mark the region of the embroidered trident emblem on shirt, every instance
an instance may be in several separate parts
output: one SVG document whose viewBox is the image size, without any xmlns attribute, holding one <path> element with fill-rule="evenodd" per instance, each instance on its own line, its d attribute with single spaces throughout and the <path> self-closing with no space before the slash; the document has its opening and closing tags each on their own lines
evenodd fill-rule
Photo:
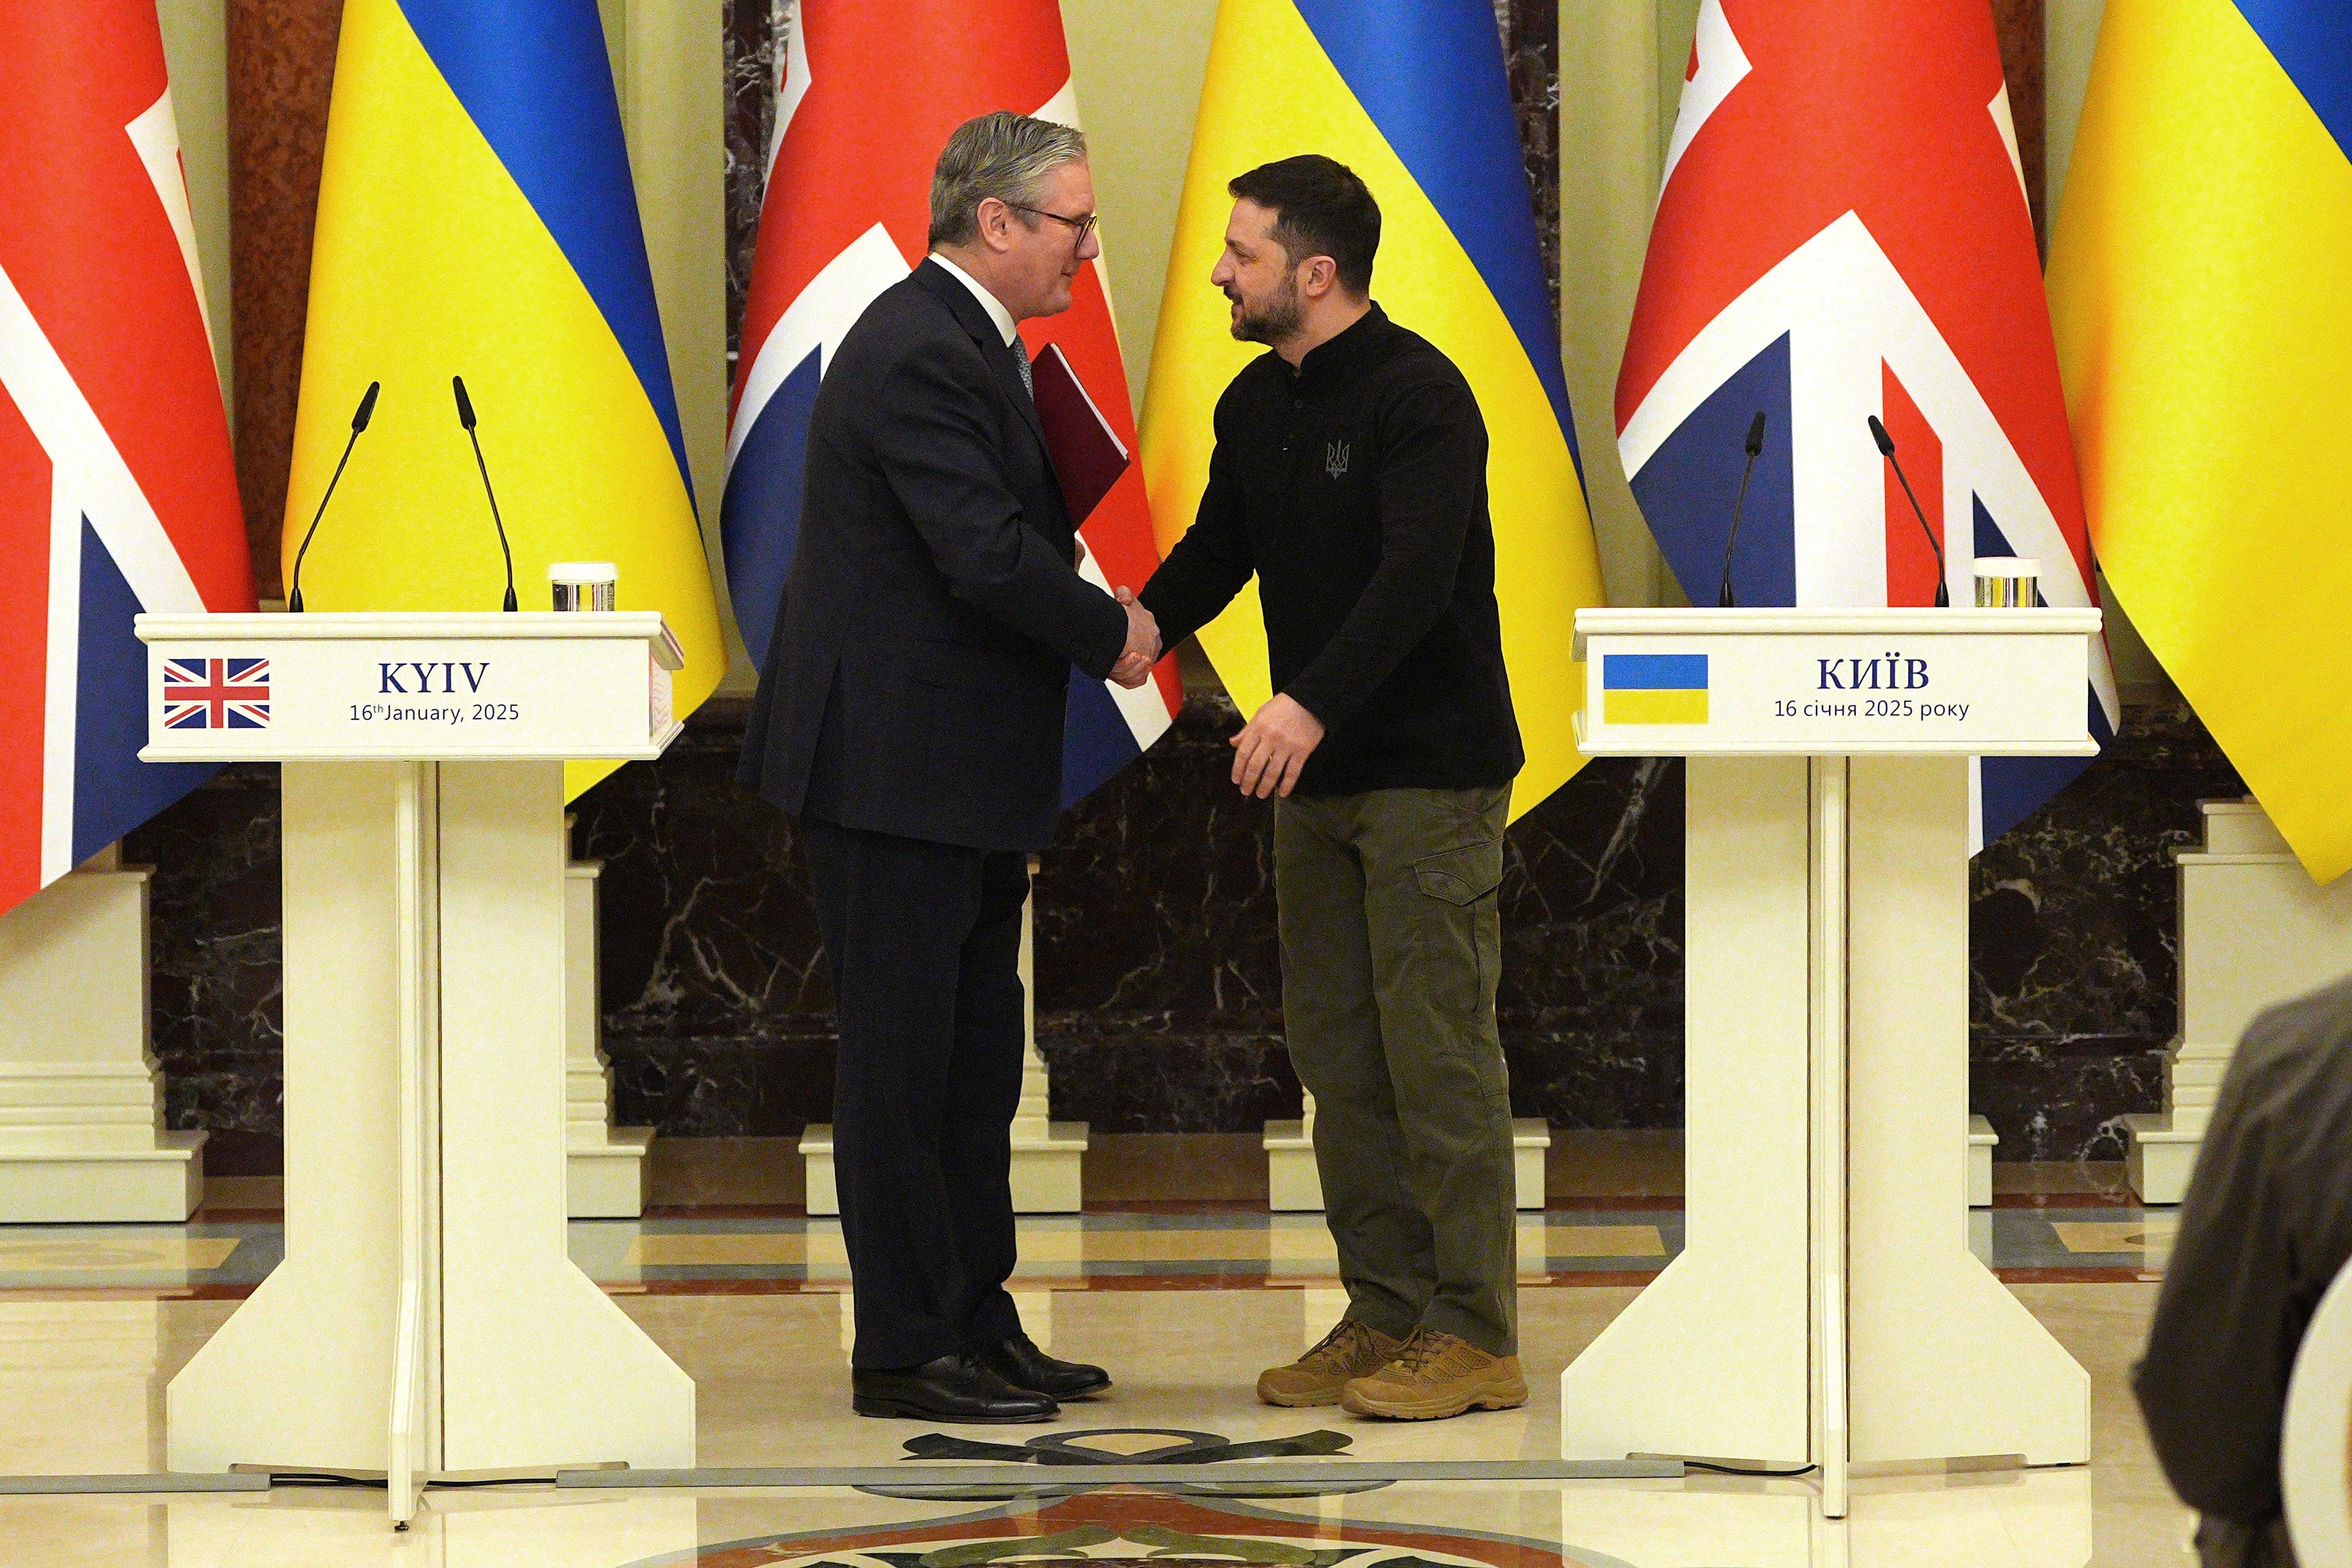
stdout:
<svg viewBox="0 0 2352 1568">
<path fill-rule="evenodd" d="M 1328 476 L 1336 479 L 1345 474 L 1349 467 L 1349 454 L 1348 444 L 1342 441 L 1329 443 L 1327 447 L 1326 470 Z"/>
</svg>

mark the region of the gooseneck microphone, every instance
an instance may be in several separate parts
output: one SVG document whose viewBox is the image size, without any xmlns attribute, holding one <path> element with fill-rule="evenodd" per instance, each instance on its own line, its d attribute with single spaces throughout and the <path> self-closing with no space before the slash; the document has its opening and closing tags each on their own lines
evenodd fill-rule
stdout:
<svg viewBox="0 0 2352 1568">
<path fill-rule="evenodd" d="M 1882 457 L 1893 467 L 1937 563 L 1937 579 L 1934 603 L 1937 607 L 1949 607 L 1949 595 L 1943 547 L 1924 517 L 1924 513 L 1896 457 L 1895 442 L 1877 416 L 1872 415 L 1867 421 L 1872 437 Z"/>
<path fill-rule="evenodd" d="M 469 437 L 493 517 L 505 563 L 506 583 L 503 610 L 511 613 L 519 609 L 514 580 L 511 552 L 476 432 L 477 417 L 461 376 L 452 375 L 453 391 L 461 425 Z"/>
<path fill-rule="evenodd" d="M 1736 602 L 1731 578 L 1733 556 L 1744 510 L 1744 501 L 1757 460 L 1762 449 L 1766 425 L 1766 413 L 1759 408 L 1754 416 L 1745 440 L 1746 462 L 1735 505 L 1734 518 L 1726 547 L 1718 601 L 1718 607 L 1736 607 Z"/>
<path fill-rule="evenodd" d="M 359 435 L 368 427 L 380 391 L 380 382 L 371 382 L 359 404 L 351 422 L 351 433 L 344 450 L 298 552 L 288 603 L 289 613 L 303 613 L 304 605 L 300 586 L 302 563 L 328 504 L 335 490 Z"/>
</svg>

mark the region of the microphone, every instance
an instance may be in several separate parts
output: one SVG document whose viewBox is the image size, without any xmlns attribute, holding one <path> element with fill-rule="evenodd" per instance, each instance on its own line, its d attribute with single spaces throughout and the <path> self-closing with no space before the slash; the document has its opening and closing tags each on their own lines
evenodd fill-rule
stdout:
<svg viewBox="0 0 2352 1568">
<path fill-rule="evenodd" d="M 469 436 L 488 500 L 505 562 L 506 584 L 503 610 L 511 613 L 519 609 L 514 582 L 511 552 L 476 432 L 477 417 L 461 376 L 453 375 L 452 382 L 456 404 L 462 426 Z"/>
<path fill-rule="evenodd" d="M 1934 552 L 1937 566 L 1937 581 L 1934 602 L 1936 607 L 1949 607 L 1949 597 L 1943 548 L 1928 524 L 1896 457 L 1895 442 L 1877 416 L 1868 416 L 1868 425 L 1873 439 L 1882 456 L 1894 468 L 1922 530 Z"/>
<path fill-rule="evenodd" d="M 359 404 L 351 422 L 351 436 L 298 552 L 288 603 L 289 613 L 303 613 L 304 605 L 300 586 L 300 576 L 303 561 L 321 518 L 341 478 L 358 437 L 369 425 L 380 391 L 380 382 L 371 382 Z"/>
<path fill-rule="evenodd" d="M 1755 414 L 1745 440 L 1746 462 L 1735 505 L 1734 518 L 1725 552 L 1718 600 L 1718 607 L 1736 607 L 1736 602 L 1731 581 L 1732 560 L 1744 510 L 1744 501 L 1756 462 L 1762 449 L 1766 425 L 1766 413 L 1759 408 Z"/>
</svg>

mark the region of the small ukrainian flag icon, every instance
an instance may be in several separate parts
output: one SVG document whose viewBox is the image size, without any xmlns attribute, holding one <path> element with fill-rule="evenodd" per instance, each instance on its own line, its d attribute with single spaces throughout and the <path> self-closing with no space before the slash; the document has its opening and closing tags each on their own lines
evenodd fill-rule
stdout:
<svg viewBox="0 0 2352 1568">
<path fill-rule="evenodd" d="M 1612 724 L 1706 724 L 1708 721 L 1708 657 L 1704 654 L 1608 654 L 1603 657 L 1602 679 L 1605 722 Z"/>
</svg>

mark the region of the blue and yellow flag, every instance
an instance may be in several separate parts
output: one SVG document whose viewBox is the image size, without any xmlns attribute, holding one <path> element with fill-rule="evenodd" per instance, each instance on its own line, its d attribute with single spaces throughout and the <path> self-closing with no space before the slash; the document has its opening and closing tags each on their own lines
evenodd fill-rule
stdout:
<svg viewBox="0 0 2352 1568">
<path fill-rule="evenodd" d="M 1223 0 L 1209 58 L 1149 377 L 1139 440 L 1162 553 L 1196 516 L 1213 445 L 1213 409 L 1229 381 L 1263 349 L 1231 339 L 1228 301 L 1210 282 L 1232 206 L 1226 183 L 1253 167 L 1293 154 L 1319 152 L 1349 166 L 1366 182 L 1383 211 L 1373 290 L 1390 316 L 1444 351 L 1469 380 L 1489 431 L 1488 479 L 1504 651 L 1528 760 L 1512 796 L 1515 817 L 1548 797 L 1580 766 L 1570 726 L 1583 696 L 1582 668 L 1571 658 L 1575 609 L 1602 603 L 1599 565 L 1578 462 L 1556 325 L 1548 295 L 1493 8 L 1487 0 L 1423 0 L 1413 5 L 1364 5 L 1347 0 Z M 1271 697 L 1265 638 L 1255 584 L 1199 636 L 1236 704 L 1247 715 Z"/>
<path fill-rule="evenodd" d="M 559 560 L 612 561 L 620 608 L 661 610 L 686 653 L 673 694 L 680 716 L 705 700 L 724 675 L 725 655 L 687 467 L 684 442 L 595 0 L 349 0 L 344 6 L 315 239 L 302 381 L 283 549 L 287 573 L 344 444 L 352 411 L 370 381 L 383 384 L 380 402 L 302 571 L 304 599 L 312 611 L 499 609 L 505 573 L 472 449 L 458 421 L 450 378 L 464 376 L 511 546 L 524 608 L 548 608 L 545 567 Z M 574 795 L 614 764 L 572 763 L 566 782 Z"/>
<path fill-rule="evenodd" d="M 2049 268 L 2052 309 L 2093 539 L 2116 598 L 2314 877 L 2326 883 L 2352 866 L 2352 637 L 2345 635 L 2352 597 L 2352 0 L 2112 0 L 2106 7 Z"/>
</svg>

